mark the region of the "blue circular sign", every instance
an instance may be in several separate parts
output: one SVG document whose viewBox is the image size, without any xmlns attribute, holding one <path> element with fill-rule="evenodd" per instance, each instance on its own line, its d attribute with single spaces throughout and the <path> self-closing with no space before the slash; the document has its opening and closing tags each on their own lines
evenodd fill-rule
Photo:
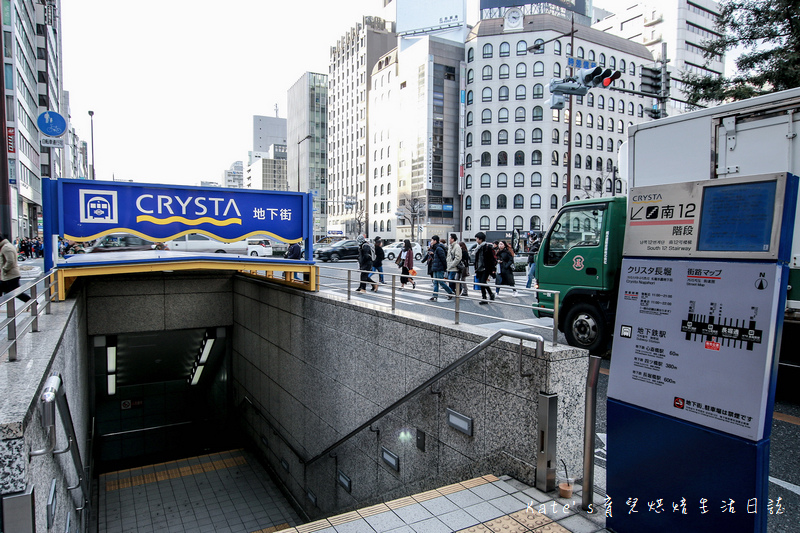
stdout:
<svg viewBox="0 0 800 533">
<path fill-rule="evenodd" d="M 37 120 L 37 124 L 42 134 L 51 137 L 60 137 L 66 132 L 67 126 L 66 120 L 60 114 L 53 111 L 45 111 L 38 116 Z"/>
</svg>

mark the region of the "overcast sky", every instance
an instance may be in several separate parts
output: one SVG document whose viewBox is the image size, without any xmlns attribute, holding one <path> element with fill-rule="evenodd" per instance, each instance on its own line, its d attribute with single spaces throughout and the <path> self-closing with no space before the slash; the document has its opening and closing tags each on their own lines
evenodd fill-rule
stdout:
<svg viewBox="0 0 800 533">
<path fill-rule="evenodd" d="M 89 110 L 94 111 L 94 136 L 96 175 L 100 180 L 122 179 L 154 183 L 197 184 L 201 181 L 221 181 L 222 173 L 236 160 L 247 162 L 247 151 L 252 149 L 252 115 L 274 116 L 277 103 L 279 116 L 286 118 L 287 91 L 305 71 L 327 73 L 329 48 L 364 15 L 381 14 L 382 0 L 308 0 L 301 2 L 266 0 L 228 0 L 224 2 L 169 0 L 154 3 L 112 2 L 105 0 L 71 0 L 62 2 L 63 86 L 70 94 L 70 118 L 79 136 L 91 146 Z M 630 3 L 630 0 L 600 0 L 595 5 L 609 6 Z M 477 14 L 478 0 L 468 0 L 469 12 Z"/>
</svg>

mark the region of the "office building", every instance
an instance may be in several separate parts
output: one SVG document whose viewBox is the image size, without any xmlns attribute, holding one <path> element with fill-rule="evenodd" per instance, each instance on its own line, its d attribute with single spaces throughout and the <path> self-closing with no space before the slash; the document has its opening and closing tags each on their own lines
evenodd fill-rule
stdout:
<svg viewBox="0 0 800 533">
<path fill-rule="evenodd" d="M 597 87 L 584 96 L 572 96 L 572 102 L 560 110 L 550 108 L 549 80 L 569 75 L 570 62 L 619 70 L 624 73 L 613 85 L 621 89 L 632 89 L 639 85 L 638 66 L 652 63 L 651 53 L 645 46 L 589 27 L 576 25 L 573 44 L 567 35 L 571 29 L 570 19 L 547 14 L 524 15 L 515 7 L 503 10 L 503 18 L 482 19 L 473 29 L 466 43 L 466 118 L 464 186 L 464 232 L 471 237 L 478 231 L 525 232 L 546 230 L 554 214 L 567 200 L 624 192 L 625 184 L 615 180 L 618 148 L 626 138 L 627 126 L 644 120 L 646 99 Z M 539 44 L 535 52 L 528 49 Z"/>
<path fill-rule="evenodd" d="M 287 122 L 285 118 L 254 115 L 253 118 L 253 152 L 267 152 L 272 144 L 281 144 L 285 145 L 287 142 Z"/>
<path fill-rule="evenodd" d="M 327 235 L 327 110 L 328 76 L 324 74 L 305 72 L 288 92 L 288 119 L 287 166 L 289 190 L 310 192 L 314 198 L 313 233 L 315 242 Z"/>
<path fill-rule="evenodd" d="M 272 144 L 266 152 L 257 152 L 251 153 L 252 163 L 245 169 L 244 184 L 245 188 L 264 190 L 285 191 L 289 190 L 287 178 L 287 153 L 285 144 Z"/>
<path fill-rule="evenodd" d="M 707 59 L 703 56 L 704 51 L 703 42 L 719 37 L 715 27 L 719 12 L 718 2 L 711 0 L 660 0 L 656 2 L 651 0 L 631 5 L 626 9 L 605 18 L 594 24 L 593 28 L 616 35 L 644 45 L 650 50 L 655 61 L 661 60 L 663 44 L 666 44 L 668 69 L 672 74 L 670 101 L 667 111 L 670 115 L 686 111 L 684 86 L 680 81 L 680 75 L 684 72 L 700 75 L 723 76 L 725 56 L 717 56 Z"/>
<path fill-rule="evenodd" d="M 243 181 L 244 169 L 242 161 L 236 161 L 231 165 L 229 169 L 223 172 L 222 182 L 224 187 L 235 188 L 243 188 Z"/>
<path fill-rule="evenodd" d="M 378 17 L 365 16 L 331 47 L 328 77 L 328 206 L 328 234 L 353 236 L 369 227 L 369 212 L 367 208 L 367 154 L 371 152 L 368 118 L 368 105 L 370 86 L 370 74 L 377 61 L 396 46 L 394 24 Z"/>
</svg>

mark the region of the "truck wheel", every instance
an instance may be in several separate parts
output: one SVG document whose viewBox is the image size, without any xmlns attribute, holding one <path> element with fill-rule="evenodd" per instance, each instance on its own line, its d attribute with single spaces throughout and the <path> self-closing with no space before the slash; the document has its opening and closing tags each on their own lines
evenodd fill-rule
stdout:
<svg viewBox="0 0 800 533">
<path fill-rule="evenodd" d="M 330 257 L 330 261 L 335 263 L 339 261 L 339 255 L 335 253 L 332 253 Z"/>
<path fill-rule="evenodd" d="M 569 345 L 589 350 L 592 355 L 596 355 L 607 343 L 607 329 L 603 315 L 597 307 L 591 304 L 581 303 L 571 308 L 566 317 L 564 324 L 564 333 Z"/>
</svg>

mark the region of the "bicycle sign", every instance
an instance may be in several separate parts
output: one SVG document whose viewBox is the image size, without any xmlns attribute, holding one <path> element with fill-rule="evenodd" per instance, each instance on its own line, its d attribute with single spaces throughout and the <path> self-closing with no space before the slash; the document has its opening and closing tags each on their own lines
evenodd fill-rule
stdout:
<svg viewBox="0 0 800 533">
<path fill-rule="evenodd" d="M 49 137 L 60 137 L 66 132 L 67 124 L 63 116 L 53 111 L 45 111 L 38 116 L 37 121 L 37 125 L 42 134 Z"/>
</svg>

